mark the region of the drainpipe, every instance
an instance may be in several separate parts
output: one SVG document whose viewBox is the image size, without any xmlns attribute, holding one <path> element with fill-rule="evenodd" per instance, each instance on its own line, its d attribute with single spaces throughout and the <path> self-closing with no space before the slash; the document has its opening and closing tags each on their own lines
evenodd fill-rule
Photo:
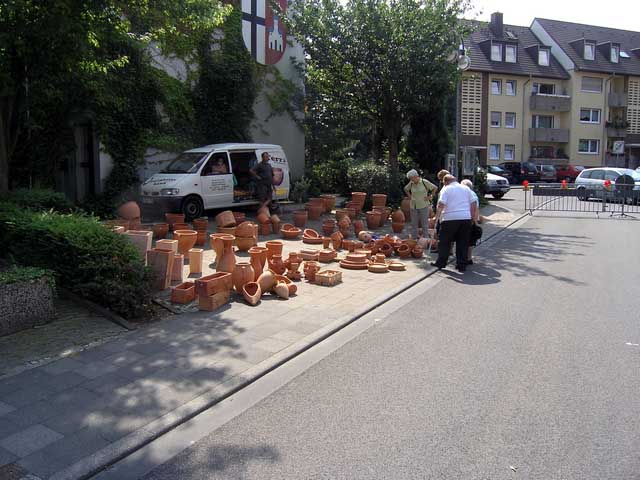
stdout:
<svg viewBox="0 0 640 480">
<path fill-rule="evenodd" d="M 524 156 L 524 141 L 526 128 L 525 127 L 528 123 L 526 122 L 525 115 L 525 104 L 527 96 L 526 94 L 527 90 L 526 85 L 533 79 L 531 74 L 528 79 L 523 86 L 523 100 L 522 117 L 523 115 L 522 121 L 521 148 L 521 163 L 525 161 Z"/>
<path fill-rule="evenodd" d="M 608 102 L 609 86 L 612 79 L 616 76 L 614 71 L 606 80 L 605 84 L 605 88 L 604 113 L 609 113 L 607 112 L 608 106 Z M 607 164 L 606 157 L 606 150 L 605 150 L 607 142 L 607 130 L 606 125 L 603 129 L 602 141 L 603 162 L 605 166 Z"/>
</svg>

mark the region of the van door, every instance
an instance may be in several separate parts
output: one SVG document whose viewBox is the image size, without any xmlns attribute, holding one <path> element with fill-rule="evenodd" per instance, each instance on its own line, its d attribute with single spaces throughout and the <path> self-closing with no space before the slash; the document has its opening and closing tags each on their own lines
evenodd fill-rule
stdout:
<svg viewBox="0 0 640 480">
<path fill-rule="evenodd" d="M 290 185 L 289 184 L 289 167 L 287 159 L 283 150 L 279 149 L 269 149 L 271 150 L 266 150 L 270 157 L 270 163 L 273 169 L 273 176 L 274 198 L 282 200 L 288 198 Z M 258 151 L 258 158 L 261 158 L 262 151 Z"/>
<path fill-rule="evenodd" d="M 207 209 L 230 206 L 233 202 L 233 175 L 230 166 L 228 151 L 220 151 L 212 154 L 209 159 L 200 171 L 202 195 L 205 207 Z"/>
</svg>

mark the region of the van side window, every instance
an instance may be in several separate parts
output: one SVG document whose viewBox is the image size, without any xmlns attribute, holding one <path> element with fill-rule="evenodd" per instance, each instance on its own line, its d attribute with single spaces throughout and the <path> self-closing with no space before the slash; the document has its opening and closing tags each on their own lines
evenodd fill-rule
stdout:
<svg viewBox="0 0 640 480">
<path fill-rule="evenodd" d="M 590 179 L 591 177 L 592 171 L 584 171 L 580 176 L 581 179 Z"/>
<path fill-rule="evenodd" d="M 604 178 L 604 170 L 593 170 L 590 179 L 603 180 Z"/>
<path fill-rule="evenodd" d="M 207 164 L 202 171 L 202 176 L 221 175 L 229 174 L 230 173 L 228 157 L 226 153 L 221 152 L 213 155 L 209 160 Z"/>
</svg>

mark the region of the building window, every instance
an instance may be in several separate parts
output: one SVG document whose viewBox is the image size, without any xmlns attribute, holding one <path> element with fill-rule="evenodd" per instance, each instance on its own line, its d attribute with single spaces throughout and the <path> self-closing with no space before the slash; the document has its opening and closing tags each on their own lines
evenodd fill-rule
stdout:
<svg viewBox="0 0 640 480">
<path fill-rule="evenodd" d="M 587 42 L 585 42 L 584 47 L 584 59 L 587 60 L 595 60 L 595 43 Z"/>
<path fill-rule="evenodd" d="M 505 82 L 506 88 L 506 95 L 512 96 L 516 96 L 517 86 L 517 82 L 514 80 L 508 80 Z"/>
<path fill-rule="evenodd" d="M 502 147 L 498 144 L 492 144 L 490 145 L 489 154 L 490 160 L 500 160 L 500 147 Z"/>
<path fill-rule="evenodd" d="M 581 89 L 583 92 L 598 93 L 602 93 L 602 87 L 603 83 L 602 78 L 583 76 L 581 80 Z"/>
<path fill-rule="evenodd" d="M 534 83 L 533 85 L 532 92 L 535 94 L 541 94 L 554 95 L 555 93 L 555 84 L 546 84 Z"/>
<path fill-rule="evenodd" d="M 500 44 L 492 44 L 491 47 L 491 60 L 494 61 L 502 61 L 502 45 Z"/>
<path fill-rule="evenodd" d="M 598 109 L 586 109 L 582 108 L 584 109 L 580 109 L 580 123 L 587 123 L 600 124 L 600 115 L 601 111 Z"/>
<path fill-rule="evenodd" d="M 619 46 L 612 46 L 611 49 L 611 62 L 615 63 L 619 63 L 619 59 L 620 55 Z"/>
<path fill-rule="evenodd" d="M 554 117 L 546 115 L 532 115 L 532 128 L 554 128 Z"/>
<path fill-rule="evenodd" d="M 492 80 L 491 83 L 491 91 L 493 95 L 501 95 L 501 90 L 502 84 L 501 80 Z"/>
<path fill-rule="evenodd" d="M 517 59 L 517 49 L 516 45 L 506 45 L 505 48 L 505 62 L 512 63 L 516 63 Z"/>
<path fill-rule="evenodd" d="M 491 127 L 496 128 L 501 127 L 501 112 L 492 111 L 491 114 L 491 121 L 490 123 Z"/>
<path fill-rule="evenodd" d="M 586 154 L 598 154 L 599 150 L 600 140 L 594 139 L 579 139 L 579 153 Z"/>
<path fill-rule="evenodd" d="M 506 144 L 504 147 L 504 160 L 508 161 L 509 160 L 514 160 L 515 156 L 515 145 Z"/>
<path fill-rule="evenodd" d="M 512 112 L 506 112 L 505 115 L 505 128 L 516 128 L 516 113 Z M 505 149 L 505 153 L 506 155 L 506 151 Z"/>
<path fill-rule="evenodd" d="M 539 49 L 538 54 L 538 64 L 542 66 L 549 66 L 549 59 L 550 61 L 549 54 L 549 50 L 547 49 Z"/>
</svg>

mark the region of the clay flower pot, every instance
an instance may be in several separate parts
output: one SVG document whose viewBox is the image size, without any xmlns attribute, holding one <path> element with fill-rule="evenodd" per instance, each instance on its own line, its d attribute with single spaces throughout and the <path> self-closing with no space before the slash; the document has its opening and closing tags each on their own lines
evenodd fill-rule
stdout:
<svg viewBox="0 0 640 480">
<path fill-rule="evenodd" d="M 250 263 L 248 262 L 239 262 L 235 264 L 235 268 L 232 274 L 232 281 L 235 289 L 238 293 L 242 293 L 242 288 L 246 283 L 253 282 L 255 277 L 255 273 Z"/>
<path fill-rule="evenodd" d="M 270 223 L 271 221 L 271 217 L 269 213 L 262 210 L 258 213 L 256 218 L 259 224 Z"/>
<path fill-rule="evenodd" d="M 395 223 L 404 223 L 406 222 L 406 218 L 402 210 L 398 208 L 391 216 L 392 222 Z"/>
<path fill-rule="evenodd" d="M 353 252 L 355 248 L 355 246 L 354 241 L 350 240 L 343 240 L 342 245 L 342 247 L 350 252 Z"/>
<path fill-rule="evenodd" d="M 331 242 L 331 238 L 329 237 L 323 237 L 323 247 L 324 249 L 328 249 L 330 246 Z"/>
<path fill-rule="evenodd" d="M 344 238 L 341 232 L 336 232 L 331 235 L 331 238 L 334 250 L 338 250 L 341 248 L 343 239 Z"/>
<path fill-rule="evenodd" d="M 192 230 L 189 224 L 184 222 L 177 222 L 173 224 L 173 231 L 178 230 Z"/>
<path fill-rule="evenodd" d="M 281 222 L 279 217 L 275 214 L 271 216 L 271 223 L 273 228 L 273 232 L 275 233 L 279 231 Z"/>
<path fill-rule="evenodd" d="M 336 196 L 334 195 L 327 194 L 323 194 L 319 196 L 324 200 L 325 213 L 329 213 L 334 209 L 336 201 Z"/>
<path fill-rule="evenodd" d="M 324 210 L 324 205 L 322 204 L 319 205 L 308 203 L 305 206 L 305 207 L 308 213 L 308 219 L 311 220 L 316 220 L 320 218 Z"/>
<path fill-rule="evenodd" d="M 167 213 L 166 212 L 165 217 L 166 220 L 169 225 L 170 230 L 173 230 L 175 222 L 176 223 L 184 223 L 185 218 L 184 214 Z"/>
<path fill-rule="evenodd" d="M 367 194 L 364 192 L 352 192 L 352 201 L 356 204 L 364 205 L 366 198 Z"/>
<path fill-rule="evenodd" d="M 237 227 L 217 227 L 216 232 L 216 233 L 220 233 L 224 234 L 231 235 L 235 236 L 236 228 Z"/>
<path fill-rule="evenodd" d="M 206 242 L 206 237 L 207 233 L 206 230 L 197 230 L 197 234 L 196 245 L 201 246 L 203 246 Z"/>
<path fill-rule="evenodd" d="M 246 221 L 238 225 L 235 230 L 235 235 L 238 237 L 253 237 L 255 230 L 253 222 Z"/>
<path fill-rule="evenodd" d="M 291 224 L 284 224 L 281 228 L 280 232 L 283 238 L 291 240 L 297 239 L 302 232 L 303 231 L 299 228 L 298 228 Z"/>
<path fill-rule="evenodd" d="M 417 259 L 422 258 L 423 254 L 423 248 L 419 246 L 415 246 L 411 251 L 411 256 Z"/>
<path fill-rule="evenodd" d="M 269 235 L 271 232 L 272 226 L 270 222 L 266 222 L 264 223 L 260 223 L 260 225 L 259 229 L 260 235 Z"/>
<path fill-rule="evenodd" d="M 269 241 L 265 242 L 265 245 L 267 249 L 267 258 L 268 260 L 272 258 L 274 254 L 282 255 L 283 245 L 282 241 L 278 241 L 274 240 L 275 241 Z"/>
<path fill-rule="evenodd" d="M 352 224 L 353 226 L 354 233 L 357 237 L 358 236 L 360 232 L 364 230 L 364 222 L 361 220 L 354 220 Z"/>
<path fill-rule="evenodd" d="M 200 296 L 210 296 L 217 292 L 224 291 L 229 291 L 233 288 L 232 275 L 226 272 L 219 272 L 200 278 L 195 281 L 197 294 Z"/>
<path fill-rule="evenodd" d="M 216 255 L 216 271 L 223 272 L 233 273 L 236 265 L 236 259 L 233 247 L 235 241 L 235 237 L 231 235 L 224 235 L 226 236 L 216 237 L 214 240 Z"/>
<path fill-rule="evenodd" d="M 232 227 L 236 226 L 236 221 L 232 211 L 227 210 L 220 213 L 215 217 L 216 223 L 218 227 Z"/>
<path fill-rule="evenodd" d="M 173 303 L 184 304 L 189 303 L 196 299 L 196 293 L 195 286 L 194 282 L 188 281 L 179 284 L 171 289 L 171 302 Z"/>
<path fill-rule="evenodd" d="M 407 196 L 402 200 L 401 205 L 401 209 L 405 217 L 405 222 L 410 216 L 410 200 Z"/>
<path fill-rule="evenodd" d="M 152 229 L 154 236 L 154 238 L 159 239 L 164 239 L 167 235 L 169 230 L 169 226 L 168 223 L 155 223 L 157 224 L 153 224 Z"/>
<path fill-rule="evenodd" d="M 326 236 L 330 236 L 334 231 L 336 226 L 336 221 L 331 219 L 329 219 L 323 221 L 322 228 L 323 232 Z"/>
<path fill-rule="evenodd" d="M 192 222 L 194 230 L 198 231 L 202 230 L 206 231 L 208 228 L 208 217 L 199 217 L 201 218 L 194 219 Z"/>
<path fill-rule="evenodd" d="M 387 257 L 390 257 L 393 253 L 394 250 L 391 244 L 387 243 L 383 243 L 379 251 Z"/>
<path fill-rule="evenodd" d="M 303 228 L 305 225 L 308 219 L 308 212 L 305 210 L 297 210 L 293 212 L 293 222 L 295 226 L 299 228 Z"/>
<path fill-rule="evenodd" d="M 401 258 L 405 258 L 410 256 L 411 254 L 411 249 L 408 245 L 404 244 L 401 244 L 397 249 L 397 253 Z"/>
<path fill-rule="evenodd" d="M 236 237 L 235 243 L 237 247 L 238 251 L 247 251 L 254 246 L 254 238 L 252 237 Z"/>
<path fill-rule="evenodd" d="M 283 275 L 286 270 L 285 264 L 282 259 L 282 255 L 278 254 L 274 254 L 268 259 L 269 269 L 273 271 L 276 275 Z"/>
<path fill-rule="evenodd" d="M 376 211 L 369 211 L 367 212 L 366 213 L 366 220 L 368 229 L 373 230 L 379 228 L 380 224 L 380 218 L 381 216 L 380 212 Z"/>
<path fill-rule="evenodd" d="M 345 209 L 347 212 L 348 216 L 350 220 L 354 220 L 356 217 L 360 212 L 363 206 L 359 205 L 355 207 L 348 205 Z"/>
<path fill-rule="evenodd" d="M 129 201 L 121 205 L 117 210 L 117 215 L 121 218 L 128 220 L 134 220 L 140 218 L 141 213 L 140 212 L 140 208 L 137 203 L 133 201 Z"/>
<path fill-rule="evenodd" d="M 383 194 L 372 194 L 372 206 L 382 206 L 384 207 L 386 205 L 387 195 Z"/>
<path fill-rule="evenodd" d="M 194 247 L 196 243 L 197 239 L 197 231 L 191 230 L 175 230 L 173 235 L 175 240 L 178 240 L 178 252 L 182 254 L 187 254 L 188 250 Z"/>
<path fill-rule="evenodd" d="M 336 217 L 336 221 L 339 222 L 345 217 L 348 217 L 348 211 L 345 209 L 336 209 L 336 214 L 335 212 Z"/>
<path fill-rule="evenodd" d="M 289 290 L 287 284 L 283 281 L 276 283 L 272 290 L 279 297 L 283 299 L 288 299 L 289 297 Z"/>
<path fill-rule="evenodd" d="M 260 275 L 263 271 L 265 265 L 267 261 L 267 249 L 264 247 L 253 247 L 248 250 L 251 257 L 251 261 L 250 262 L 254 270 L 254 280 L 257 280 Z"/>
<path fill-rule="evenodd" d="M 260 286 L 262 292 L 267 292 L 271 290 L 275 284 L 276 280 L 275 279 L 275 275 L 271 270 L 266 270 L 258 277 L 257 282 Z"/>
<path fill-rule="evenodd" d="M 392 222 L 392 229 L 394 233 L 402 233 L 403 229 L 404 229 L 405 223 L 403 222 Z"/>
<path fill-rule="evenodd" d="M 297 291 L 297 287 L 290 279 L 285 276 L 281 275 L 277 275 L 275 276 L 276 284 L 281 283 L 282 283 L 286 284 L 289 292 L 289 296 L 295 295 Z"/>
<path fill-rule="evenodd" d="M 232 212 L 233 215 L 235 219 L 235 223 L 236 225 L 240 225 L 242 223 L 246 220 L 246 214 L 243 212 Z"/>
<path fill-rule="evenodd" d="M 242 295 L 245 300 L 249 305 L 254 306 L 258 304 L 262 295 L 262 291 L 260 286 L 257 282 L 253 281 L 244 284 L 242 288 Z"/>
</svg>

